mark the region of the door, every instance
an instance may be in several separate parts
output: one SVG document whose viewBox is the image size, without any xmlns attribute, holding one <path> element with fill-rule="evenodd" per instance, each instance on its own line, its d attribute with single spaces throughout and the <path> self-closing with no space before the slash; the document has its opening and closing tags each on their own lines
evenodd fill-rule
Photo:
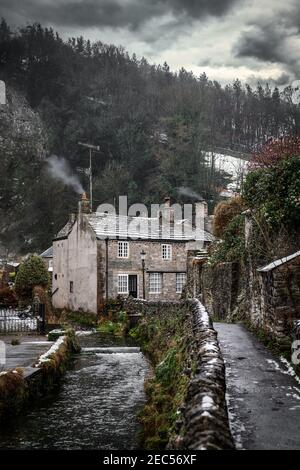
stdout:
<svg viewBox="0 0 300 470">
<path fill-rule="evenodd" d="M 137 285 L 137 275 L 129 275 L 129 295 L 135 298 L 137 298 L 138 294 Z"/>
</svg>

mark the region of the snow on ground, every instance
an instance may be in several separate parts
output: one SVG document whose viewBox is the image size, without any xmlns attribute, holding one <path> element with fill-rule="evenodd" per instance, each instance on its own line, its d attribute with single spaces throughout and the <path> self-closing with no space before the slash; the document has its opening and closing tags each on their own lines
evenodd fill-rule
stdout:
<svg viewBox="0 0 300 470">
<path fill-rule="evenodd" d="M 281 356 L 280 360 L 284 367 L 283 367 L 278 363 L 275 360 L 267 359 L 267 362 L 275 368 L 275 370 L 279 371 L 283 374 L 292 376 L 299 385 L 300 385 L 300 379 L 298 375 L 297 375 L 290 362 L 288 362 L 285 358 Z"/>
<path fill-rule="evenodd" d="M 89 330 L 79 330 L 75 332 L 75 335 L 78 336 L 88 336 L 93 334 L 97 332 L 97 330 L 96 329 L 93 329 Z"/>
<path fill-rule="evenodd" d="M 231 178 L 231 182 L 227 186 L 226 190 L 222 190 L 221 196 L 226 197 L 232 197 L 236 191 L 240 188 L 242 177 L 247 173 L 247 169 L 248 161 L 241 158 L 235 157 L 230 155 L 226 155 L 218 153 L 206 152 L 207 163 L 209 166 L 212 164 L 212 160 L 214 157 L 214 165 L 216 170 L 225 172 L 229 174 Z"/>
<path fill-rule="evenodd" d="M 207 162 L 211 165 L 213 156 L 214 158 L 214 163 L 216 170 L 223 171 L 229 173 L 235 179 L 242 173 L 240 172 L 245 172 L 247 168 L 248 161 L 241 158 L 231 156 L 218 153 L 207 152 Z"/>
<path fill-rule="evenodd" d="M 38 362 L 35 366 L 36 367 L 38 367 L 43 363 L 50 361 L 50 356 L 59 350 L 60 347 L 64 342 L 66 338 L 66 336 L 60 336 L 47 352 L 41 355 Z"/>
</svg>

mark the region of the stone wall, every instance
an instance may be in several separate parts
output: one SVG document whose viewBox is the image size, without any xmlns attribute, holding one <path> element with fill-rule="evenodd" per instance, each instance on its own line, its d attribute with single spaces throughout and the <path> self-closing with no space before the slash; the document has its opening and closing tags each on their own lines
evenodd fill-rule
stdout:
<svg viewBox="0 0 300 470">
<path fill-rule="evenodd" d="M 288 345 L 291 340 L 291 333 L 295 320 L 300 319 L 300 256 L 267 271 L 260 270 L 252 262 L 250 254 L 247 263 L 242 267 L 237 263 L 220 263 L 212 268 L 205 263 L 201 271 L 200 297 L 210 314 L 220 319 L 235 320 L 247 320 L 255 328 L 266 332 L 280 343 Z"/>
<path fill-rule="evenodd" d="M 207 312 L 202 304 L 197 299 L 190 302 L 193 322 L 194 349 L 194 353 L 196 357 L 197 367 L 195 373 L 192 377 L 189 387 L 184 408 L 183 435 L 183 442 L 184 448 L 191 449 L 204 450 L 213 449 L 217 450 L 235 448 L 230 430 L 227 411 L 226 394 L 225 366 L 218 342 L 217 338 L 217 334 L 213 327 L 212 322 Z"/>
<path fill-rule="evenodd" d="M 0 373 L 0 422 L 1 424 L 8 419 L 20 413 L 26 408 L 32 406 L 39 399 L 49 395 L 65 371 L 68 362 L 72 353 L 78 351 L 79 347 L 75 339 L 74 334 L 69 334 L 59 338 L 51 347 L 48 352 L 40 356 L 36 364 L 23 368 L 18 368 L 15 370 L 4 371 Z"/>
<path fill-rule="evenodd" d="M 129 240 L 129 254 L 128 258 L 118 258 L 118 240 L 108 240 L 108 298 L 116 298 L 118 294 L 118 274 L 128 274 L 137 276 L 138 290 L 138 297 L 143 298 L 143 284 L 141 254 L 142 249 L 146 253 L 145 266 L 145 294 L 147 300 L 178 300 L 182 294 L 176 292 L 176 273 L 186 273 L 186 243 L 179 241 L 172 241 L 138 240 Z M 149 272 L 157 272 L 162 274 L 162 292 L 159 294 L 153 294 L 149 292 Z M 170 244 L 172 248 L 172 256 L 170 260 L 166 260 L 162 258 L 162 243 Z M 104 247 L 102 257 L 105 259 Z"/>
<path fill-rule="evenodd" d="M 259 325 L 277 339 L 281 343 L 289 342 L 295 320 L 300 319 L 300 256 L 278 267 L 266 272 L 259 272 L 260 294 L 261 299 L 260 306 L 260 310 Z M 253 311 L 250 313 L 253 315 Z"/>
<path fill-rule="evenodd" d="M 208 265 L 204 265 L 201 274 L 201 298 L 210 314 L 219 319 L 224 319 L 234 311 L 240 286 L 240 275 L 238 263 L 224 262 L 212 267 Z"/>
<path fill-rule="evenodd" d="M 190 363 L 196 364 L 196 368 L 190 379 L 185 403 L 182 404 L 178 422 L 176 424 L 176 435 L 172 436 L 168 445 L 168 449 L 229 449 L 234 447 L 229 425 L 227 412 L 226 397 L 225 367 L 217 339 L 217 333 L 213 328 L 211 320 L 203 305 L 195 299 L 179 302 L 150 302 L 139 300 L 130 299 L 125 302 L 124 307 L 129 314 L 140 314 L 146 317 L 150 315 L 172 315 L 175 306 L 188 306 L 189 314 L 184 318 L 189 330 L 187 346 L 190 352 Z M 183 312 L 186 312 L 186 308 L 182 308 Z"/>
</svg>

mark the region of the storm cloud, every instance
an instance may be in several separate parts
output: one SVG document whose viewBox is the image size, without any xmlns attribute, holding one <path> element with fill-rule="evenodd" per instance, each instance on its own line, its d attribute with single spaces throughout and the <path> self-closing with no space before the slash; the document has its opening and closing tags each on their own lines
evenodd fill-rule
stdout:
<svg viewBox="0 0 300 470">
<path fill-rule="evenodd" d="M 226 13 L 236 2 L 242 0 L 150 0 L 106 0 L 23 0 L 21 6 L 19 0 L 1 0 L 0 4 L 5 16 L 5 12 L 10 12 L 9 15 L 13 20 L 19 18 L 22 14 L 29 19 L 33 19 L 45 23 L 52 23 L 58 25 L 63 25 L 87 27 L 96 27 L 100 26 L 115 27 L 127 27 L 133 30 L 137 30 L 151 19 L 159 17 L 170 13 L 176 16 L 180 16 L 183 22 L 186 18 L 193 19 L 198 19 L 208 15 L 220 17 Z"/>
<path fill-rule="evenodd" d="M 283 65 L 286 71 L 282 73 L 281 79 L 287 75 L 286 72 L 290 73 L 296 78 L 300 73 L 300 59 L 299 55 L 300 43 L 300 3 L 292 1 L 289 9 L 281 10 L 276 22 L 274 16 L 271 21 L 263 16 L 257 19 L 257 25 L 250 25 L 249 29 L 243 31 L 238 40 L 234 45 L 232 49 L 233 54 L 239 58 L 249 58 L 256 59 L 262 62 L 267 62 Z M 278 82 L 282 81 L 278 76 Z"/>
<path fill-rule="evenodd" d="M 237 78 L 251 82 L 258 80 L 262 83 L 268 81 L 283 86 L 298 78 L 300 73 L 300 0 L 265 0 L 262 7 L 262 0 L 21 0 L 0 0 L 0 13 L 12 27 L 24 26 L 28 23 L 39 22 L 45 26 L 51 26 L 61 34 L 64 38 L 82 36 L 91 40 L 123 45 L 131 53 L 136 53 L 138 57 L 145 56 L 150 62 L 161 63 L 167 61 L 173 71 L 183 67 L 199 75 L 204 72 L 211 78 L 226 83 Z"/>
</svg>

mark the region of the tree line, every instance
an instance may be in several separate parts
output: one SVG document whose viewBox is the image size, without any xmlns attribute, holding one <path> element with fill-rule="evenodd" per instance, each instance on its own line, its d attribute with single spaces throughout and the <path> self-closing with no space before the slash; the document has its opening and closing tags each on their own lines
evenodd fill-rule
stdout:
<svg viewBox="0 0 300 470">
<path fill-rule="evenodd" d="M 183 69 L 173 73 L 167 64 L 155 65 L 128 53 L 124 48 L 105 44 L 99 41 L 93 43 L 81 37 L 64 40 L 52 29 L 34 23 L 13 32 L 3 18 L 0 25 L 0 78 L 6 82 L 8 92 L 23 97 L 40 121 L 41 133 L 32 132 L 29 142 L 24 130 L 15 141 L 10 118 L 1 110 L 0 127 L 2 162 L 0 176 L 0 241 L 11 250 L 32 251 L 47 248 L 52 238 L 76 205 L 78 196 L 62 183 L 51 179 L 46 170 L 46 156 L 53 154 L 64 157 L 73 169 L 88 166 L 88 153 L 77 142 L 89 142 L 100 147 L 100 153 L 94 156 L 94 204 L 113 202 L 121 194 L 127 194 L 130 202 L 158 202 L 167 194 L 178 202 L 186 202 L 186 197 L 177 190 L 184 185 L 208 200 L 212 208 L 218 200 L 218 191 L 228 180 L 228 176 L 207 163 L 207 152 L 222 147 L 245 153 L 251 153 L 253 148 L 265 142 L 271 137 L 278 137 L 284 134 L 299 134 L 300 118 L 299 107 L 292 102 L 293 89 L 289 86 L 282 90 L 261 84 L 254 88 L 237 80 L 225 86 L 208 78 L 204 72 L 199 77 Z M 83 187 L 88 187 L 87 177 L 80 172 Z"/>
</svg>

